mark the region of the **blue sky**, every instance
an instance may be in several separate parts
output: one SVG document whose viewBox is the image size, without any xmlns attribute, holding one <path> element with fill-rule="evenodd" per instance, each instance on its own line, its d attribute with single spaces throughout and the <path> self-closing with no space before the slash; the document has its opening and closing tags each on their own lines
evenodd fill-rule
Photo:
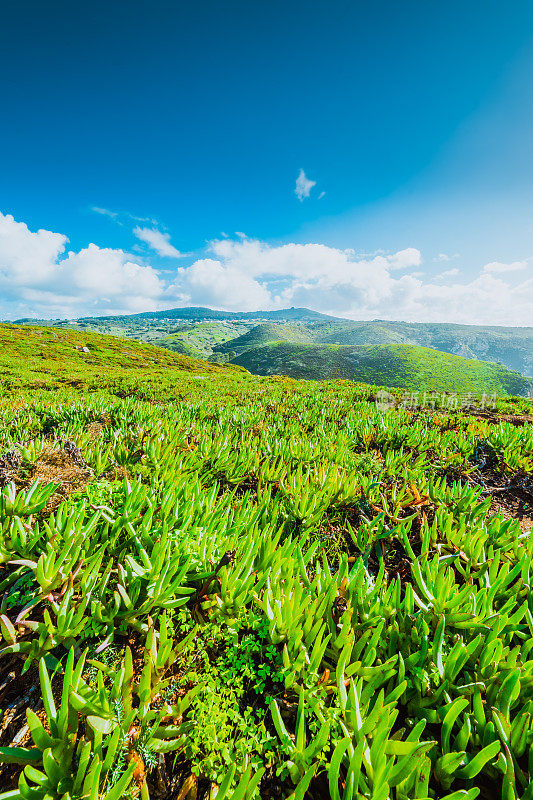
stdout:
<svg viewBox="0 0 533 800">
<path fill-rule="evenodd" d="M 0 315 L 6 317 L 99 314 L 196 304 L 238 309 L 302 304 L 355 318 L 390 318 L 528 325 L 533 317 L 533 6 L 528 0 L 427 3 L 420 0 L 357 2 L 199 2 L 195 4 L 138 0 L 73 4 L 53 1 L 12 3 L 4 9 L 0 43 L 1 126 L 0 217 Z"/>
</svg>

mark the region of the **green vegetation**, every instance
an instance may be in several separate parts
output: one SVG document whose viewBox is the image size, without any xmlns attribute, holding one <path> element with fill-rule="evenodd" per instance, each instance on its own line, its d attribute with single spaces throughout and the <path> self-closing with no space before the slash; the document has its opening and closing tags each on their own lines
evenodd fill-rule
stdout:
<svg viewBox="0 0 533 800">
<path fill-rule="evenodd" d="M 338 380 L 321 382 L 253 376 L 240 370 L 198 362 L 142 344 L 100 335 L 1 327 L 3 377 L 0 418 L 0 800 L 48 800 L 185 800 L 273 798 L 296 800 L 473 800 L 477 797 L 528 800 L 533 797 L 533 593 L 531 579 L 533 504 L 533 403 L 523 398 L 503 398 L 493 408 L 469 397 L 459 410 L 447 395 L 420 402 L 396 388 L 387 397 L 389 409 L 376 403 L 376 387 Z M 74 376 L 50 373 L 62 365 Z M 87 345 L 90 355 L 72 348 Z"/>
<path fill-rule="evenodd" d="M 346 322 L 318 325 L 315 330 L 315 341 L 348 345 L 371 344 L 410 344 L 428 347 L 468 358 L 477 359 L 500 363 L 527 376 L 533 375 L 533 328 L 520 328 L 489 326 L 462 325 L 447 323 L 411 323 L 386 321 Z"/>
<path fill-rule="evenodd" d="M 156 347 L 133 340 L 120 339 L 112 336 L 47 327 L 24 327 L 12 325 L 0 325 L 0 387 L 5 390 L 32 386 L 49 390 L 70 386 L 83 386 L 95 389 L 105 387 L 124 392 L 124 396 L 136 387 L 143 386 L 147 397 L 160 396 L 172 396 L 175 383 L 185 371 L 194 375 L 211 375 L 223 372 L 242 371 L 239 367 L 223 367 L 200 360 L 196 360 Z"/>
<path fill-rule="evenodd" d="M 243 324 L 221 321 L 208 321 L 184 326 L 177 332 L 161 338 L 151 338 L 151 343 L 158 346 L 163 347 L 195 357 L 206 358 L 212 354 L 219 344 L 234 339 L 249 329 Z"/>
<path fill-rule="evenodd" d="M 200 320 L 262 320 L 311 322 L 324 321 L 334 321 L 340 319 L 305 308 L 294 308 L 272 311 L 238 312 L 228 312 L 199 307 L 188 307 L 155 312 L 146 312 L 130 316 L 140 319 L 177 319 Z"/>
<path fill-rule="evenodd" d="M 459 392 L 483 392 L 516 395 L 526 395 L 532 384 L 530 380 L 500 365 L 453 356 L 436 350 L 408 345 L 356 346 L 294 344 L 285 342 L 275 342 L 247 350 L 233 359 L 234 363 L 244 367 L 252 373 L 265 375 L 284 374 L 294 378 L 321 379 L 346 379 L 379 385 L 414 389 Z"/>
<path fill-rule="evenodd" d="M 263 323 L 252 328 L 243 334 L 213 347 L 214 356 L 225 355 L 231 360 L 247 351 L 275 342 L 283 341 L 307 343 L 312 341 L 311 337 L 307 330 L 302 326 L 281 325 L 272 323 Z"/>
<path fill-rule="evenodd" d="M 270 312 L 224 312 L 201 308 L 185 308 L 118 317 L 87 318 L 74 321 L 42 321 L 42 325 L 60 325 L 64 328 L 90 330 L 147 341 L 190 356 L 208 358 L 214 362 L 222 363 L 242 354 L 246 350 L 274 341 L 287 341 L 299 343 L 358 345 L 408 344 L 428 347 L 467 358 L 499 363 L 527 377 L 533 375 L 533 328 L 462 325 L 447 323 L 409 323 L 378 320 L 358 322 L 332 317 L 309 310 L 294 308 Z M 30 320 L 23 320 L 24 324 L 36 324 Z"/>
</svg>

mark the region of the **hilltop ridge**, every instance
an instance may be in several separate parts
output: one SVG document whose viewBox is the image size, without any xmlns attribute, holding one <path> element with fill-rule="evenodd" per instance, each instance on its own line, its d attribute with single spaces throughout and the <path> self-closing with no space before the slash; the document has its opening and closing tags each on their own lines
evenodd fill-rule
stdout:
<svg viewBox="0 0 533 800">
<path fill-rule="evenodd" d="M 384 386 L 416 390 L 448 391 L 460 393 L 477 392 L 496 393 L 502 395 L 528 395 L 533 385 L 531 380 L 503 366 L 441 352 L 435 349 L 412 345 L 356 345 L 352 346 L 307 344 L 280 341 L 267 343 L 245 350 L 232 361 L 257 375 L 283 374 L 293 378 L 330 379 L 338 378 Z"/>
</svg>

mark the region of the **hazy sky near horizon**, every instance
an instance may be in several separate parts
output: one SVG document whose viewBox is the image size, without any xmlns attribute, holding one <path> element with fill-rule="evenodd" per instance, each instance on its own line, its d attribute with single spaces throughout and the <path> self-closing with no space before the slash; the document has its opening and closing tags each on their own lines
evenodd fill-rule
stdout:
<svg viewBox="0 0 533 800">
<path fill-rule="evenodd" d="M 132 312 L 191 305 L 250 310 L 302 305 L 349 318 L 533 325 L 533 4 L 528 0 L 476 0 L 427 3 L 419 0 L 225 2 L 124 0 L 83 2 L 21 0 L 3 7 L 0 34 L 0 318 L 70 316 Z"/>
</svg>

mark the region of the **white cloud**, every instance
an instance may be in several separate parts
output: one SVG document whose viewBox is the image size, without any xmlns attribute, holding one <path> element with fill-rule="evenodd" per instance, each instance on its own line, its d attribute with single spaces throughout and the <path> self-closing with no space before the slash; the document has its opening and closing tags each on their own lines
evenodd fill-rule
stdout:
<svg viewBox="0 0 533 800">
<path fill-rule="evenodd" d="M 99 215 L 106 216 L 118 222 L 119 214 L 103 207 L 94 206 L 90 209 Z"/>
<path fill-rule="evenodd" d="M 25 223 L 15 221 L 12 215 L 4 215 L 0 213 L 0 278 L 19 286 L 45 281 L 53 274 L 57 260 L 64 251 L 69 238 L 63 235 L 44 230 L 31 232 Z"/>
<path fill-rule="evenodd" d="M 394 319 L 504 325 L 529 325 L 533 316 L 533 280 L 528 280 L 517 286 L 511 286 L 501 279 L 485 273 L 466 284 L 452 281 L 457 273 L 450 274 L 446 283 L 424 280 L 420 273 L 397 275 L 397 271 L 421 264 L 421 253 L 413 247 L 388 255 L 380 253 L 359 258 L 352 250 L 342 250 L 319 244 L 286 244 L 275 247 L 253 239 L 225 240 L 211 242 L 212 261 L 221 263 L 221 274 L 239 276 L 245 281 L 242 301 L 247 309 L 257 308 L 256 291 L 269 292 L 271 307 L 305 306 L 336 315 L 341 315 L 356 319 Z M 219 304 L 227 308 L 227 299 L 220 295 Z M 189 267 L 181 271 L 184 278 Z"/>
<path fill-rule="evenodd" d="M 70 251 L 65 257 L 65 248 L 68 238 L 64 235 L 43 230 L 32 233 L 24 223 L 16 222 L 12 216 L 0 214 L 0 314 L 12 316 L 42 316 L 47 317 L 115 313 L 144 310 L 148 307 L 154 308 L 155 299 L 161 296 L 165 287 L 153 267 L 135 263 L 127 253 L 119 249 L 101 248 L 93 243 L 78 252 Z"/>
<path fill-rule="evenodd" d="M 263 242 L 251 239 L 232 240 L 224 239 L 212 242 L 210 246 L 214 255 L 245 273 L 255 277 L 284 276 L 288 278 L 319 282 L 324 287 L 336 285 L 341 282 L 351 282 L 361 280 L 373 284 L 390 270 L 403 269 L 421 264 L 421 254 L 416 248 L 409 248 L 390 255 L 375 255 L 368 258 L 356 258 L 352 250 L 342 250 L 315 243 L 303 244 L 289 244 L 273 247 Z"/>
<path fill-rule="evenodd" d="M 184 304 L 207 306 L 221 308 L 228 310 L 264 310 L 272 307 L 272 299 L 268 290 L 236 265 L 230 263 L 226 264 L 214 259 L 200 259 L 189 267 L 177 269 L 175 281 L 169 287 L 165 295 L 168 299 L 174 297 Z"/>
<path fill-rule="evenodd" d="M 419 266 L 421 263 L 421 252 L 415 248 L 407 248 L 387 257 L 387 259 L 391 269 L 405 269 L 414 266 Z"/>
<path fill-rule="evenodd" d="M 436 277 L 439 279 L 443 279 L 457 276 L 460 272 L 458 268 L 451 268 L 453 269 L 446 270 L 441 273 Z"/>
<path fill-rule="evenodd" d="M 65 235 L 44 230 L 32 231 L 11 216 L 0 214 L 0 317 L 16 318 L 22 316 L 64 317 L 155 310 L 186 305 L 204 305 L 232 310 L 253 310 L 305 306 L 324 312 L 356 319 L 386 319 L 507 325 L 530 325 L 533 318 L 533 278 L 529 262 L 524 260 L 512 275 L 486 268 L 475 278 L 466 283 L 457 281 L 458 270 L 450 269 L 435 278 L 429 278 L 416 269 L 422 261 L 420 252 L 412 247 L 393 253 L 379 252 L 363 255 L 317 243 L 271 245 L 242 235 L 211 242 L 202 258 L 187 266 L 161 272 L 121 249 L 102 248 L 93 243 L 78 251 L 66 251 L 68 240 Z"/>
<path fill-rule="evenodd" d="M 296 180 L 295 193 L 299 200 L 302 201 L 307 198 L 309 198 L 312 188 L 316 185 L 316 181 L 308 179 L 303 169 L 300 169 L 299 175 Z"/>
<path fill-rule="evenodd" d="M 147 244 L 152 249 L 160 255 L 175 258 L 181 258 L 185 256 L 170 243 L 170 235 L 153 228 L 142 228 L 138 226 L 134 228 L 133 232 L 136 237 Z"/>
<path fill-rule="evenodd" d="M 162 292 L 162 284 L 155 270 L 151 267 L 138 264 L 130 260 L 128 254 L 121 250 L 107 248 L 103 249 L 92 244 L 76 253 L 70 252 L 67 259 L 61 262 L 58 268 L 63 285 L 80 295 L 96 296 L 100 295 L 107 298 L 135 298 L 144 296 L 148 299 L 156 297 Z M 128 308 L 133 304 L 128 299 Z"/>
<path fill-rule="evenodd" d="M 527 260 L 522 261 L 516 261 L 508 263 L 504 263 L 496 261 L 488 263 L 483 267 L 483 271 L 487 273 L 503 273 L 527 269 Z"/>
<path fill-rule="evenodd" d="M 438 262 L 448 262 L 456 259 L 460 257 L 459 253 L 450 254 L 444 253 L 439 253 L 434 259 L 433 257 L 433 261 Z"/>
</svg>

